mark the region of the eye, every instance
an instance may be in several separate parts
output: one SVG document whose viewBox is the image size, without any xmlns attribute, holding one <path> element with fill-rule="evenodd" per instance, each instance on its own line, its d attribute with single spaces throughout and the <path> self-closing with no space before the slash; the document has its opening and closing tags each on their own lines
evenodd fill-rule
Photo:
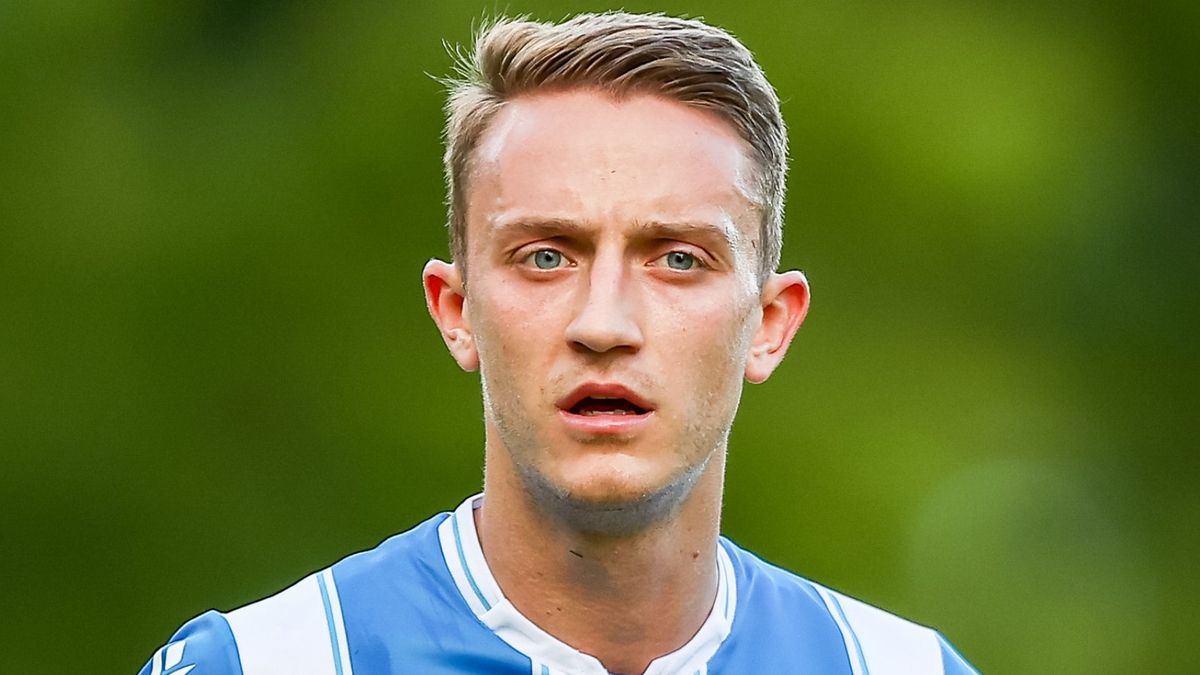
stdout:
<svg viewBox="0 0 1200 675">
<path fill-rule="evenodd" d="M 565 261 L 562 253 L 553 249 L 540 249 L 526 256 L 522 262 L 525 264 L 531 264 L 542 270 L 548 270 L 555 269 L 562 266 Z"/>
<path fill-rule="evenodd" d="M 690 270 L 700 265 L 700 261 L 693 255 L 684 251 L 675 250 L 666 254 L 659 260 L 665 260 L 667 266 L 672 269 L 682 271 Z"/>
</svg>

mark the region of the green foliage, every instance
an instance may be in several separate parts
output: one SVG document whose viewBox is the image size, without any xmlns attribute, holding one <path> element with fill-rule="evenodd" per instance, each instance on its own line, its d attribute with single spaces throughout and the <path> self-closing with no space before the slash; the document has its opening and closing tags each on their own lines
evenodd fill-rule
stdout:
<svg viewBox="0 0 1200 675">
<path fill-rule="evenodd" d="M 781 565 L 940 629 L 985 672 L 1179 672 L 1193 642 L 1197 584 L 1197 314 L 1197 10 L 1190 4 L 907 3 L 627 2 L 626 8 L 702 16 L 735 32 L 755 50 L 784 99 L 794 147 L 785 262 L 810 274 L 815 304 L 780 374 L 747 392 L 732 444 L 724 531 Z M 479 488 L 482 438 L 477 380 L 456 370 L 426 317 L 418 280 L 422 262 L 445 254 L 438 76 L 450 66 L 441 41 L 463 42 L 484 12 L 480 3 L 84 3 L 0 3 L 0 505 L 7 625 L 0 635 L 3 672 L 134 672 L 179 623 L 209 607 L 234 608 L 453 505 Z M 513 2 L 507 9 L 549 19 L 600 6 L 587 2 Z"/>
</svg>

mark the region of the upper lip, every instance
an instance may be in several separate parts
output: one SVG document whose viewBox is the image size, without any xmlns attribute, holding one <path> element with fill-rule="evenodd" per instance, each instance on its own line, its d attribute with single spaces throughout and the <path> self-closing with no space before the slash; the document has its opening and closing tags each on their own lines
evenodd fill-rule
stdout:
<svg viewBox="0 0 1200 675">
<path fill-rule="evenodd" d="M 573 390 L 557 402 L 557 407 L 563 410 L 569 410 L 586 398 L 596 398 L 623 399 L 648 412 L 655 409 L 654 404 L 647 400 L 631 389 L 619 383 L 584 383 Z"/>
</svg>

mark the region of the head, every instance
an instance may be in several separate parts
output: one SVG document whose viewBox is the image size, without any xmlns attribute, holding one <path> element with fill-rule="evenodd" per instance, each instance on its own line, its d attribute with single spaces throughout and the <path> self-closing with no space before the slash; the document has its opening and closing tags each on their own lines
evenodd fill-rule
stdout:
<svg viewBox="0 0 1200 675">
<path fill-rule="evenodd" d="M 677 510 L 719 453 L 723 455 L 744 380 L 763 381 L 778 364 L 807 310 L 807 284 L 798 272 L 778 273 L 787 140 L 776 95 L 747 50 L 726 32 L 691 20 L 623 14 L 581 15 L 559 25 L 503 20 L 484 30 L 452 86 L 448 107 L 446 167 L 449 189 L 449 227 L 453 263 L 431 262 L 424 271 L 428 307 L 460 366 L 481 371 L 489 463 L 506 466 L 540 507 L 582 532 L 621 533 L 647 528 Z"/>
<path fill-rule="evenodd" d="M 697 109 L 706 110 L 727 122 L 744 142 L 755 169 L 754 195 L 759 223 L 759 281 L 779 266 L 787 166 L 787 135 L 777 95 L 747 48 L 727 32 L 698 21 L 655 15 L 610 13 L 581 15 L 559 24 L 500 20 L 480 31 L 472 52 L 461 55 L 456 69 L 460 78 L 449 82 L 444 163 L 448 189 L 448 227 L 451 255 L 466 274 L 467 202 L 474 151 L 496 115 L 511 101 L 525 94 L 589 86 L 618 97 L 640 93 L 658 95 Z"/>
</svg>

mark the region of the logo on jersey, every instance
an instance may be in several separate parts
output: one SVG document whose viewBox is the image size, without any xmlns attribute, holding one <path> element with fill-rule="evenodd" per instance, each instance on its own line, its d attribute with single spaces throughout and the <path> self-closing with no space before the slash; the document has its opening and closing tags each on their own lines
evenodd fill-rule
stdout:
<svg viewBox="0 0 1200 675">
<path fill-rule="evenodd" d="M 186 639 L 165 645 L 153 655 L 150 675 L 185 675 L 195 668 L 195 664 L 180 667 L 184 654 Z"/>
</svg>

